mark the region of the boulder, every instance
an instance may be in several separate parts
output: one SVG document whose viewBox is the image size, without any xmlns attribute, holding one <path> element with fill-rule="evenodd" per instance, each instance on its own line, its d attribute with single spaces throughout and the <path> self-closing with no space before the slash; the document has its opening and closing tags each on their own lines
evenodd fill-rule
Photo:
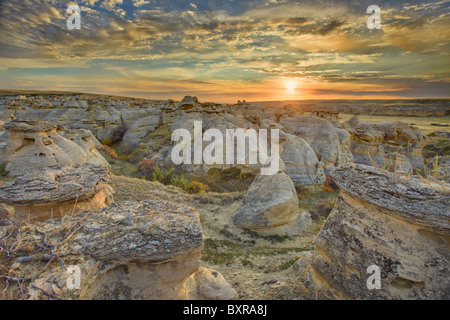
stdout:
<svg viewBox="0 0 450 320">
<path fill-rule="evenodd" d="M 10 255 L 10 259 L 1 259 L 1 267 L 9 271 L 7 277 L 12 278 L 23 278 L 20 289 L 13 281 L 5 288 L 5 281 L 0 281 L 0 289 L 14 298 L 41 299 L 135 300 L 231 299 L 237 297 L 236 293 L 217 271 L 200 268 L 200 257 L 203 246 L 202 231 L 198 212 L 191 207 L 170 202 L 145 200 L 146 201 L 116 203 L 97 212 L 84 211 L 22 230 L 21 239 L 24 247 L 30 246 L 34 248 L 36 243 L 40 243 L 42 247 L 33 257 L 24 257 L 22 251 L 17 251 Z M 8 241 L 18 233 L 9 232 L 9 227 L 0 227 L 0 237 Z M 61 267 L 61 261 L 72 270 L 78 269 L 78 286 L 70 273 Z M 59 258 L 49 261 L 44 259 L 45 255 L 52 255 L 55 251 Z M 49 248 L 48 242 L 58 246 Z"/>
<path fill-rule="evenodd" d="M 185 96 L 177 105 L 177 109 L 182 110 L 189 110 L 197 107 L 198 102 L 198 98 L 195 96 Z"/>
<path fill-rule="evenodd" d="M 316 239 L 316 248 L 299 281 L 304 287 L 306 296 L 315 299 L 441 299 L 448 300 L 450 296 L 450 263 L 450 196 L 448 192 L 450 185 L 444 185 L 387 172 L 376 168 L 357 164 L 353 164 L 337 168 L 333 174 L 334 179 L 341 189 L 339 197 L 334 208 Z M 377 280 L 376 269 L 380 272 Z"/>
<path fill-rule="evenodd" d="M 304 139 L 294 135 L 288 134 L 284 134 L 286 140 L 283 143 L 283 150 L 281 154 L 281 158 L 285 165 L 285 172 L 295 184 L 300 183 L 303 185 L 314 185 L 323 184 L 325 181 L 325 177 L 323 169 L 323 163 L 319 162 L 313 149 Z"/>
<path fill-rule="evenodd" d="M 87 209 L 98 210 L 105 207 L 113 202 L 112 189 L 108 184 L 108 170 L 100 165 L 85 164 L 81 165 L 48 167 L 19 177 L 11 182 L 0 186 L 0 201 L 8 204 L 14 206 L 15 218 L 19 220 L 41 221 L 76 213 Z"/>
<path fill-rule="evenodd" d="M 265 175 L 258 174 L 246 193 L 243 204 L 234 216 L 233 221 L 239 228 L 248 229 L 263 234 L 286 235 L 297 234 L 305 230 L 310 221 L 309 215 L 299 211 L 299 204 L 297 194 L 293 182 L 285 172 L 278 172 L 277 174 L 264 176 Z"/>
</svg>

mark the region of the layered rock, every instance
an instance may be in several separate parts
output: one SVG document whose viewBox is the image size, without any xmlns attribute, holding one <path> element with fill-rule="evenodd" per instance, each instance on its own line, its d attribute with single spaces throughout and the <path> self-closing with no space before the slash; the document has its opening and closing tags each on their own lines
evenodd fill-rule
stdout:
<svg viewBox="0 0 450 320">
<path fill-rule="evenodd" d="M 380 167 L 393 162 L 402 162 L 401 167 L 406 168 L 410 167 L 422 169 L 424 165 L 424 160 L 422 156 L 422 150 L 424 146 L 426 137 L 422 134 L 420 130 L 407 124 L 398 121 L 391 123 L 377 123 L 379 124 L 361 122 L 357 115 L 343 123 L 343 127 L 352 135 L 351 150 L 356 163 L 371 165 L 375 164 Z M 403 156 L 403 159 L 397 160 L 398 156 Z"/>
<path fill-rule="evenodd" d="M 40 221 L 44 221 L 52 218 L 61 217 L 88 209 L 97 210 L 104 208 L 113 202 L 112 189 L 108 184 L 108 170 L 104 167 L 98 165 L 86 164 L 81 165 L 65 166 L 58 166 L 46 168 L 17 178 L 12 182 L 5 184 L 0 187 L 0 201 L 14 206 L 15 218 L 19 220 Z"/>
<path fill-rule="evenodd" d="M 356 164 L 342 167 L 335 170 L 333 177 L 342 190 L 334 208 L 316 239 L 316 248 L 299 281 L 304 285 L 306 294 L 312 298 L 327 299 L 450 299 L 450 293 L 450 213 L 449 196 L 450 185 L 443 186 L 429 181 L 399 176 L 376 168 Z M 376 289 L 367 285 L 376 283 L 372 276 L 377 267 L 380 272 L 380 288 Z"/>
<path fill-rule="evenodd" d="M 24 278 L 21 284 L 23 292 L 12 282 L 5 291 L 19 299 L 23 293 L 27 299 L 106 299 L 110 300 L 171 299 L 234 299 L 238 296 L 218 272 L 200 267 L 200 257 L 203 246 L 202 232 L 198 212 L 190 207 L 169 202 L 146 200 L 148 201 L 116 203 L 98 212 L 82 212 L 66 217 L 62 220 L 52 220 L 37 227 L 25 230 L 21 233 L 23 245 L 36 248 L 32 259 L 20 256 L 19 251 L 12 255 L 13 260 L 0 260 L 6 265 L 9 279 Z M 61 261 L 69 268 L 79 267 L 79 286 L 70 286 L 75 282 L 62 266 Z M 11 234 L 6 227 L 0 227 L 0 235 L 3 239 Z M 55 257 L 49 262 L 44 258 L 46 254 Z M 40 241 L 42 250 L 35 247 Z M 34 272 L 41 269 L 45 264 L 49 264 L 40 272 Z"/>
<path fill-rule="evenodd" d="M 80 141 L 80 145 L 86 148 L 87 153 L 76 143 L 60 135 L 57 131 L 57 126 L 50 123 L 34 119 L 19 119 L 5 124 L 4 127 L 7 131 L 8 137 L 6 151 L 6 169 L 11 176 L 17 176 L 29 173 L 31 171 L 57 165 L 70 165 L 86 163 L 90 163 L 107 165 L 107 161 L 92 149 L 92 144 L 89 145 L 89 141 Z M 83 133 L 79 140 L 86 138 L 88 134 Z M 67 135 L 71 136 L 71 132 Z"/>
</svg>

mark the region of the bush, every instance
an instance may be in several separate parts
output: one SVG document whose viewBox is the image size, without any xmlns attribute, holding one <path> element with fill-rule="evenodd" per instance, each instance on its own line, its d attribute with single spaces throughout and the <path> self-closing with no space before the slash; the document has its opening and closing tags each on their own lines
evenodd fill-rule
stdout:
<svg viewBox="0 0 450 320">
<path fill-rule="evenodd" d="M 319 216 L 326 217 L 329 215 L 332 210 L 334 206 L 334 201 L 329 201 L 331 202 L 321 202 L 318 204 L 317 205 L 315 209 L 315 213 Z"/>
<path fill-rule="evenodd" d="M 326 176 L 326 180 L 323 187 L 323 190 L 329 192 L 337 192 L 339 191 L 339 187 L 338 186 L 335 182 L 333 178 L 330 176 Z"/>
<path fill-rule="evenodd" d="M 220 179 L 221 180 L 226 181 L 234 179 L 235 180 L 246 180 L 253 177 L 253 175 L 249 173 L 243 173 L 242 174 L 241 169 L 234 167 L 226 169 L 212 168 L 208 171 L 208 175 L 213 176 L 219 177 Z"/>
<path fill-rule="evenodd" d="M 118 157 L 117 152 L 116 154 L 115 150 L 110 147 L 106 145 L 101 145 L 97 147 L 97 149 L 102 151 L 108 156 L 112 158 L 117 159 Z"/>
<path fill-rule="evenodd" d="M 298 198 L 301 200 L 305 199 L 306 196 L 309 196 L 309 189 L 301 184 L 302 183 L 298 183 L 294 185 L 297 193 Z"/>
<path fill-rule="evenodd" d="M 104 139 L 103 138 L 102 145 L 106 146 L 111 147 L 112 145 L 111 139 L 109 137 Z"/>
<path fill-rule="evenodd" d="M 143 174 L 147 178 L 153 177 L 154 172 L 157 165 L 156 161 L 154 159 L 150 159 L 146 158 L 138 163 L 138 168 L 139 172 Z"/>
<path fill-rule="evenodd" d="M 191 194 L 196 194 L 203 193 L 209 190 L 209 187 L 206 185 L 200 182 L 196 181 L 193 181 L 188 184 L 187 185 L 186 191 Z"/>
<path fill-rule="evenodd" d="M 0 167 L 0 176 L 3 177 L 7 176 L 9 172 L 6 169 L 6 164 L 1 164 Z"/>
</svg>

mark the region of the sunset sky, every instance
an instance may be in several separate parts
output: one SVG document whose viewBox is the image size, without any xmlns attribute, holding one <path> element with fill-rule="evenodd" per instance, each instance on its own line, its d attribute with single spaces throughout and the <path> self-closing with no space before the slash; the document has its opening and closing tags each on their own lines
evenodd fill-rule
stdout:
<svg viewBox="0 0 450 320">
<path fill-rule="evenodd" d="M 197 95 L 201 101 L 230 102 L 243 99 L 253 101 L 311 99 L 365 99 L 431 97 L 450 97 L 450 0 L 436 1 L 410 1 L 352 0 L 348 1 L 248 0 L 91 0 L 65 1 L 40 0 L 0 0 L 0 89 L 19 89 L 75 91 L 160 99 L 180 99 L 186 95 Z M 77 4 L 81 10 L 81 30 L 68 30 L 66 8 L 71 4 Z M 365 24 L 369 16 L 366 12 L 368 5 L 378 5 L 381 9 L 381 30 L 369 30 Z"/>
</svg>

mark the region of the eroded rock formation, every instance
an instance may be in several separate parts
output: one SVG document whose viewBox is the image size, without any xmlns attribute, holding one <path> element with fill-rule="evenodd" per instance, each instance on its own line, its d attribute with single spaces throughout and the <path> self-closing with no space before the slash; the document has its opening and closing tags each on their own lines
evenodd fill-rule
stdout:
<svg viewBox="0 0 450 320">
<path fill-rule="evenodd" d="M 401 168 L 405 171 L 412 167 L 422 169 L 424 165 L 424 160 L 422 154 L 422 150 L 424 146 L 426 137 L 422 134 L 420 130 L 407 124 L 398 121 L 391 123 L 364 123 L 356 116 L 343 123 L 343 127 L 352 135 L 351 145 L 351 149 L 356 163 L 371 165 L 375 164 L 381 167 L 387 164 L 399 162 Z"/>
<path fill-rule="evenodd" d="M 16 178 L 15 180 L 0 187 L 0 201 L 14 206 L 15 218 L 20 220 L 41 221 L 79 212 L 87 209 L 96 210 L 102 209 L 113 202 L 113 190 L 108 184 L 108 170 L 100 165 L 84 164 L 83 165 L 61 166 L 48 167 Z"/>
<path fill-rule="evenodd" d="M 240 228 L 251 230 L 264 235 L 291 235 L 298 234 L 306 229 L 311 222 L 309 214 L 299 210 L 299 202 L 293 182 L 284 171 L 284 165 L 281 160 L 281 164 L 279 172 L 273 175 L 264 175 L 258 174 L 254 181 L 250 186 L 245 196 L 243 204 L 234 216 L 232 221 Z"/>
<path fill-rule="evenodd" d="M 316 239 L 316 248 L 300 280 L 305 286 L 305 291 L 310 298 L 329 299 L 450 299 L 450 196 L 448 192 L 450 185 L 442 185 L 411 178 L 403 177 L 375 168 L 362 165 L 347 165 L 335 170 L 333 177 L 342 190 L 334 208 Z M 366 272 L 371 265 L 380 268 L 381 289 L 368 289 L 367 282 L 372 273 Z"/>
<path fill-rule="evenodd" d="M 14 120 L 5 124 L 4 127 L 7 131 L 6 162 L 6 169 L 11 176 L 17 176 L 29 173 L 29 172 L 56 165 L 70 165 L 88 163 L 107 165 L 106 160 L 95 150 L 91 150 L 91 146 L 89 140 L 82 140 L 88 138 L 88 134 L 77 132 L 82 136 L 75 138 L 73 133 L 68 133 L 68 137 L 72 139 L 79 139 L 82 147 L 76 143 L 60 135 L 57 131 L 57 126 L 47 122 L 28 118 L 22 119 Z M 86 150 L 83 150 L 84 145 Z"/>
<path fill-rule="evenodd" d="M 169 202 L 146 200 L 148 201 L 116 203 L 97 212 L 85 211 L 59 219 L 50 220 L 40 225 L 29 225 L 21 228 L 21 246 L 14 251 L 8 253 L 12 259 L 3 259 L 0 268 L 6 268 L 7 274 L 0 277 L 10 282 L 6 292 L 11 298 L 44 299 L 58 298 L 66 299 L 237 299 L 237 292 L 230 287 L 218 272 L 200 267 L 200 257 L 203 246 L 202 231 L 197 211 L 190 207 Z M 17 240 L 17 233 L 11 232 L 19 226 L 11 225 L 0 228 L 0 237 L 9 243 Z M 66 270 L 64 266 L 79 271 L 79 285 Z M 5 281 L 0 281 L 0 289 L 4 290 Z M 17 285 L 20 278 L 22 292 Z"/>
</svg>

